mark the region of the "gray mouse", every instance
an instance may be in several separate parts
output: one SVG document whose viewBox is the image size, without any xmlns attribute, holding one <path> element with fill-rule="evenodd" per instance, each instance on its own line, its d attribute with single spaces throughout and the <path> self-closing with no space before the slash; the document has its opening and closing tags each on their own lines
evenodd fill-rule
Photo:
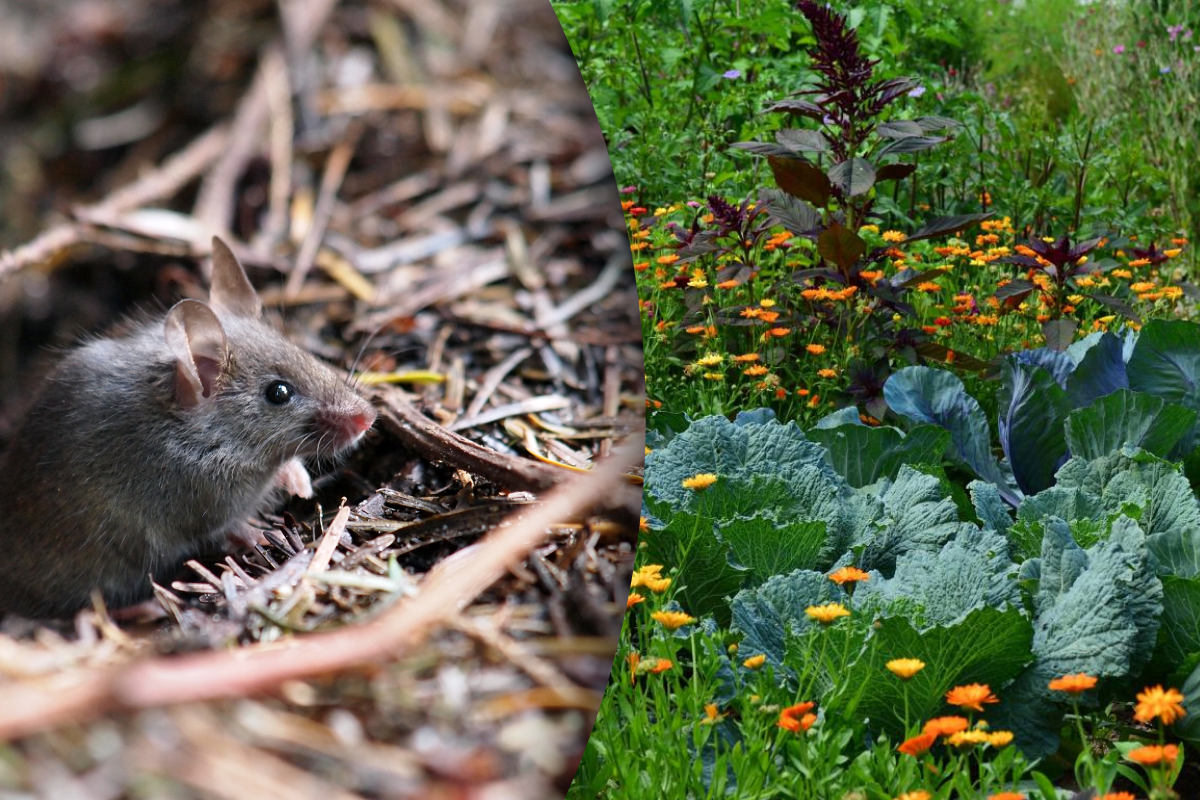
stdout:
<svg viewBox="0 0 1200 800">
<path fill-rule="evenodd" d="M 0 462 L 0 609 L 32 617 L 63 616 L 86 606 L 97 587 L 109 606 L 118 607 L 150 597 L 152 578 L 166 581 L 185 560 L 245 536 L 248 518 L 266 508 L 280 483 L 299 493 L 311 488 L 300 458 L 334 456 L 357 444 L 376 419 L 376 411 L 335 372 L 263 320 L 261 302 L 236 258 L 224 243 L 214 237 L 212 282 L 209 303 L 184 299 L 164 314 L 137 322 L 125 337 L 95 339 L 69 352 L 45 380 Z"/>
</svg>

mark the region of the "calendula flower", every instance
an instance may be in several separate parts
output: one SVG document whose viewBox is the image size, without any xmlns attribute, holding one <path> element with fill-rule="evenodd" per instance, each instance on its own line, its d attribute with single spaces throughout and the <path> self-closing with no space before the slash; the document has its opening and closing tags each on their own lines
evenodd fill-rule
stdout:
<svg viewBox="0 0 1200 800">
<path fill-rule="evenodd" d="M 701 720 L 701 724 L 710 725 L 714 724 L 725 716 L 725 715 L 719 713 L 719 706 L 714 703 L 705 704 L 705 718 Z"/>
<path fill-rule="evenodd" d="M 898 752 L 915 757 L 919 756 L 929 750 L 937 740 L 939 734 L 931 732 L 919 734 L 906 740 L 896 748 Z"/>
<path fill-rule="evenodd" d="M 673 660 L 659 658 L 646 670 L 653 674 L 660 674 L 674 667 Z"/>
<path fill-rule="evenodd" d="M 697 364 L 703 367 L 709 367 L 717 365 L 723 362 L 724 356 L 718 353 L 709 353 L 696 361 Z"/>
<path fill-rule="evenodd" d="M 904 680 L 910 679 L 927 666 L 922 660 L 910 658 L 891 659 L 885 666 L 888 670 L 897 676 Z"/>
<path fill-rule="evenodd" d="M 687 613 L 679 611 L 662 610 L 652 613 L 651 617 L 669 630 L 675 630 L 683 626 L 694 623 L 696 619 Z"/>
<path fill-rule="evenodd" d="M 749 377 L 756 377 L 764 375 L 769 372 L 768 368 L 760 364 L 756 364 L 743 369 L 743 374 Z"/>
<path fill-rule="evenodd" d="M 760 654 L 748 658 L 743 661 L 743 666 L 748 669 L 756 670 L 762 666 L 765 662 L 766 658 L 765 654 Z"/>
<path fill-rule="evenodd" d="M 989 687 L 983 684 L 969 684 L 951 689 L 946 695 L 946 703 L 965 709 L 969 709 L 979 712 L 983 712 L 983 704 L 992 704 L 1000 702 L 992 693 Z"/>
<path fill-rule="evenodd" d="M 1027 800 L 1026 795 L 1018 792 L 1012 792 L 1006 791 L 990 795 L 989 795 L 988 800 Z"/>
<path fill-rule="evenodd" d="M 823 345 L 817 344 L 808 344 L 805 349 L 809 353 L 815 355 L 820 355 L 825 353 L 826 349 Z"/>
<path fill-rule="evenodd" d="M 1013 741 L 1014 735 L 1011 731 L 1004 730 L 1000 731 L 996 731 L 988 733 L 988 744 L 996 748 L 1001 748 L 1007 746 Z"/>
<path fill-rule="evenodd" d="M 819 606 L 810 606 L 805 609 L 805 612 L 808 617 L 824 625 L 829 625 L 841 617 L 848 616 L 850 613 L 842 604 L 830 602 Z"/>
<path fill-rule="evenodd" d="M 923 733 L 931 733 L 937 736 L 948 736 L 958 732 L 967 730 L 970 725 L 969 721 L 965 717 L 957 716 L 946 716 L 931 719 L 924 724 L 923 729 Z"/>
<path fill-rule="evenodd" d="M 1098 679 L 1084 673 L 1076 673 L 1063 676 L 1050 681 L 1047 687 L 1053 691 L 1061 691 L 1071 694 L 1080 694 L 1095 687 Z"/>
<path fill-rule="evenodd" d="M 839 585 L 869 580 L 869 574 L 861 569 L 851 566 L 840 568 L 829 575 L 829 579 Z"/>
<path fill-rule="evenodd" d="M 974 730 L 961 731 L 950 735 L 947 739 L 947 743 L 955 747 L 972 747 L 979 744 L 984 744 L 988 742 L 988 732 L 976 729 Z"/>
<path fill-rule="evenodd" d="M 1163 765 L 1164 766 L 1173 764 L 1176 760 L 1178 753 L 1178 747 L 1173 744 L 1160 746 L 1156 744 L 1137 748 L 1129 752 L 1126 757 L 1130 760 L 1147 767 Z"/>
<path fill-rule="evenodd" d="M 663 593 L 670 585 L 672 579 L 661 577 L 662 565 L 652 564 L 643 567 L 635 571 L 631 580 L 631 588 L 644 587 L 655 593 Z"/>
<path fill-rule="evenodd" d="M 894 799 L 897 800 L 930 800 L 932 796 L 928 791 L 922 790 L 916 790 L 903 793 Z"/>
<path fill-rule="evenodd" d="M 805 702 L 790 706 L 781 710 L 777 724 L 781 728 L 796 733 L 808 730 L 816 720 L 816 716 L 810 713 L 815 704 L 811 702 Z"/>
<path fill-rule="evenodd" d="M 1131 793 L 1123 791 L 1113 792 L 1107 793 L 1100 797 L 1099 800 L 1136 800 L 1135 796 Z"/>
<path fill-rule="evenodd" d="M 627 610 L 635 606 L 636 605 L 645 601 L 645 597 L 637 593 L 630 593 L 627 597 Z"/>
<path fill-rule="evenodd" d="M 824 378 L 829 378 L 829 379 L 837 377 L 838 373 L 836 369 L 828 368 L 824 368 L 817 371 L 818 376 Z"/>
<path fill-rule="evenodd" d="M 1160 685 L 1148 688 L 1138 694 L 1134 717 L 1140 722 L 1149 723 L 1157 716 L 1165 725 L 1169 725 L 1186 714 L 1182 704 L 1184 697 L 1177 689 L 1172 688 L 1165 690 Z"/>
<path fill-rule="evenodd" d="M 907 236 L 903 233 L 895 230 L 887 230 L 880 235 L 885 242 L 894 243 L 900 243 L 906 240 Z"/>
<path fill-rule="evenodd" d="M 739 355 L 733 357 L 733 361 L 742 363 L 759 361 L 762 357 L 757 353 L 749 353 L 745 354 Z"/>
<path fill-rule="evenodd" d="M 700 473 L 691 477 L 682 480 L 681 484 L 683 488 L 695 491 L 702 491 L 710 487 L 717 482 L 719 476 L 709 473 Z"/>
</svg>

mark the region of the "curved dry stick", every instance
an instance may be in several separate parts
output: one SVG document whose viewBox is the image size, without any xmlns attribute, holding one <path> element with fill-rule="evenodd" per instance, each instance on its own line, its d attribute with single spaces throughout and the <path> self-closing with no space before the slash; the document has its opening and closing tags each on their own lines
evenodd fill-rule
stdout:
<svg viewBox="0 0 1200 800">
<path fill-rule="evenodd" d="M 397 604 L 371 622 L 328 633 L 311 634 L 284 641 L 179 657 L 160 657 L 123 667 L 83 671 L 37 682 L 25 681 L 0 686 L 0 742 L 72 722 L 77 723 L 109 711 L 233 697 L 276 689 L 282 681 L 311 678 L 398 656 L 419 643 L 428 630 L 474 600 L 546 538 L 548 527 L 576 517 L 620 486 L 625 473 L 641 459 L 640 448 L 625 446 L 586 475 L 581 475 L 548 493 L 541 504 L 519 512 L 481 541 L 477 554 L 450 569 L 435 570 L 426 580 L 417 597 Z"/>
</svg>

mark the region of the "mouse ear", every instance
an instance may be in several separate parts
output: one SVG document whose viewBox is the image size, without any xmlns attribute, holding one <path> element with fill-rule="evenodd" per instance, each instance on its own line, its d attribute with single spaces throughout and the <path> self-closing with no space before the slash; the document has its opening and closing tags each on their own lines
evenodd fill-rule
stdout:
<svg viewBox="0 0 1200 800">
<path fill-rule="evenodd" d="M 262 309 L 261 300 L 248 279 L 242 266 L 227 245 L 215 235 L 212 240 L 212 253 L 213 265 L 210 295 L 210 301 L 214 307 L 245 317 L 257 317 L 261 315 Z"/>
<path fill-rule="evenodd" d="M 216 385 L 227 356 L 227 344 L 225 332 L 214 312 L 202 302 L 189 299 L 177 303 L 168 313 L 165 323 L 165 340 L 176 361 L 175 393 L 177 401 L 187 409 L 212 400 L 215 395 Z"/>
</svg>

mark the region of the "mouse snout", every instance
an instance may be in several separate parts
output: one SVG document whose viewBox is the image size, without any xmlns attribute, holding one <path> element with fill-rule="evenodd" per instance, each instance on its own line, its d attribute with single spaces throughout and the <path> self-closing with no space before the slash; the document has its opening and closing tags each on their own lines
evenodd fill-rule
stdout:
<svg viewBox="0 0 1200 800">
<path fill-rule="evenodd" d="M 333 449 L 338 450 L 353 444 L 372 426 L 377 416 L 373 407 L 363 399 L 355 397 L 353 403 L 324 407 L 317 414 L 317 422 L 320 427 L 334 436 Z"/>
</svg>

